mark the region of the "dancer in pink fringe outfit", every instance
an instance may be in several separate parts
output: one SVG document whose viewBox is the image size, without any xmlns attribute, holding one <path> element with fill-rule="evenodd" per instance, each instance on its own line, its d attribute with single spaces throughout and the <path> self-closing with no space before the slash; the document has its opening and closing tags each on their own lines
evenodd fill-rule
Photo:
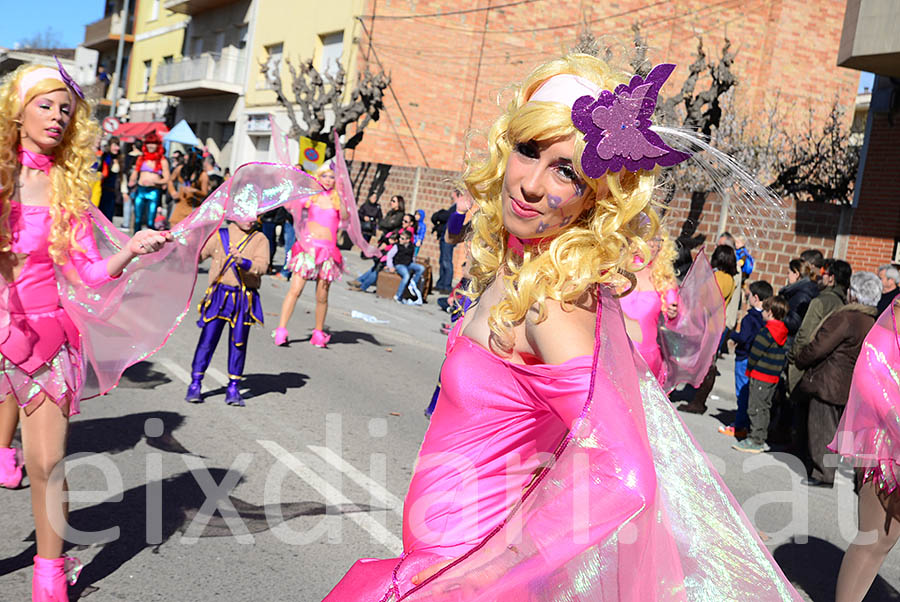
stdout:
<svg viewBox="0 0 900 602">
<path fill-rule="evenodd" d="M 287 327 L 297 302 L 308 280 L 316 281 L 316 301 L 315 324 L 310 341 L 313 346 L 326 348 L 331 336 L 325 332 L 325 320 L 328 308 L 328 297 L 331 283 L 341 277 L 344 267 L 342 254 L 337 245 L 337 236 L 339 229 L 345 229 L 353 242 L 369 257 L 379 254 L 378 250 L 367 242 L 362 236 L 352 189 L 340 142 L 335 132 L 335 157 L 333 161 L 320 167 L 316 174 L 322 192 L 304 201 L 288 205 L 294 217 L 296 241 L 291 250 L 291 257 L 287 266 L 294 274 L 282 305 L 279 324 L 273 334 L 275 344 L 281 346 L 287 344 L 289 334 Z M 272 121 L 272 135 L 280 162 L 290 165 L 284 136 Z"/>
<path fill-rule="evenodd" d="M 4 318 L 0 341 L 0 479 L 6 487 L 16 487 L 22 471 L 10 446 L 17 424 L 21 422 L 25 465 L 29 475 L 36 535 L 33 601 L 67 601 L 67 569 L 71 579 L 77 578 L 78 567 L 63 555 L 63 539 L 51 523 L 66 515 L 67 507 L 62 498 L 66 487 L 63 471 L 53 471 L 64 457 L 69 417 L 78 413 L 85 377 L 84 340 L 71 315 L 61 306 L 56 270 L 68 271 L 67 278 L 76 279 L 81 287 L 98 288 L 118 278 L 133 258 L 159 251 L 172 236 L 154 231 L 139 232 L 114 255 L 102 258 L 95 243 L 89 206 L 93 139 L 98 134 L 80 90 L 62 69 L 28 66 L 16 70 L 0 87 L 0 139 L 3 145 L 0 163 L 0 202 L 0 266 Z"/>
<path fill-rule="evenodd" d="M 849 397 L 834 439 L 828 448 L 849 460 L 857 467 L 858 501 L 858 535 L 845 554 L 838 576 L 835 602 L 859 602 L 865 597 L 883 562 L 900 537 L 900 426 L 900 330 L 897 319 L 900 312 L 900 302 L 895 301 L 879 318 L 866 337 L 854 368 Z"/>
<path fill-rule="evenodd" d="M 634 285 L 634 253 L 650 258 L 649 244 L 659 230 L 658 218 L 650 203 L 659 169 L 690 158 L 663 141 L 650 120 L 659 90 L 675 66 L 658 64 L 647 76 L 630 78 L 595 57 L 575 53 L 539 66 L 516 88 L 506 110 L 489 131 L 487 156 L 472 154 L 463 180 L 478 207 L 473 222 L 470 296 L 476 300 L 449 335 L 440 398 L 420 450 L 403 510 L 403 553 L 399 558 L 358 560 L 325 599 L 330 602 L 447 601 L 666 601 L 744 599 L 759 601 L 799 599 L 672 408 L 658 382 L 627 341 L 620 307 L 612 292 Z"/>
</svg>

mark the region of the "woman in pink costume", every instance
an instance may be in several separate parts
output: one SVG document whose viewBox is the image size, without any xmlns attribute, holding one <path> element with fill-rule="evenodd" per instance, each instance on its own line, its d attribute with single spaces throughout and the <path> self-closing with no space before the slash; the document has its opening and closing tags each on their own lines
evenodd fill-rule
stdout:
<svg viewBox="0 0 900 602">
<path fill-rule="evenodd" d="M 895 302 L 880 317 L 867 335 L 854 368 L 848 401 L 834 439 L 828 448 L 852 461 L 857 468 L 858 500 L 858 535 L 846 552 L 839 572 L 836 591 L 836 602 L 859 602 L 865 597 L 883 562 L 900 537 L 900 417 L 900 337 L 897 318 L 900 311 L 900 302 Z"/>
<path fill-rule="evenodd" d="M 649 204 L 659 169 L 688 158 L 661 140 L 650 120 L 660 87 L 675 66 L 659 65 L 644 78 L 624 75 L 593 56 L 573 54 L 540 66 L 517 87 L 506 110 L 489 131 L 486 158 L 471 158 L 463 179 L 477 206 L 471 243 L 472 306 L 451 332 L 441 375 L 443 386 L 416 464 L 403 509 L 403 556 L 391 560 L 360 559 L 325 600 L 383 602 L 394 600 L 494 601 L 625 600 L 798 599 L 711 467 L 683 427 L 652 373 L 635 369 L 636 356 L 626 337 L 620 307 L 611 292 L 633 278 L 633 254 L 650 257 L 647 241 L 658 233 L 658 217 Z"/>
<path fill-rule="evenodd" d="M 666 377 L 663 356 L 657 340 L 661 316 L 667 321 L 674 320 L 678 314 L 678 288 L 673 265 L 677 252 L 671 240 L 665 236 L 660 236 L 648 241 L 651 257 L 648 266 L 641 256 L 635 256 L 635 264 L 637 284 L 629 293 L 620 299 L 625 321 L 626 331 L 635 347 L 659 381 L 664 383 Z"/>
<path fill-rule="evenodd" d="M 17 423 L 21 422 L 25 464 L 30 480 L 37 552 L 34 561 L 33 600 L 67 600 L 66 559 L 63 555 L 63 538 L 53 524 L 66 515 L 67 505 L 62 499 L 66 486 L 62 470 L 54 470 L 64 457 L 69 417 L 77 413 L 85 379 L 84 342 L 79 328 L 61 304 L 56 270 L 68 270 L 84 288 L 97 288 L 115 280 L 135 257 L 156 252 L 172 237 L 152 230 L 138 233 L 114 255 L 102 258 L 95 243 L 89 209 L 94 140 L 99 133 L 90 116 L 90 108 L 63 69 L 27 66 L 17 69 L 0 88 L 0 272 L 2 279 L 3 328 L 0 332 L 0 458 L 5 486 L 15 486 L 22 475 L 10 446 Z"/>
<path fill-rule="evenodd" d="M 316 303 L 315 326 L 309 343 L 317 347 L 325 348 L 331 336 L 324 331 L 331 282 L 340 278 L 343 270 L 343 257 L 337 246 L 337 233 L 342 220 L 348 219 L 348 213 L 343 207 L 335 185 L 335 173 L 327 163 L 317 170 L 316 176 L 324 189 L 322 193 L 291 207 L 297 232 L 297 239 L 291 251 L 291 258 L 287 266 L 294 274 L 287 294 L 283 302 L 278 326 L 274 335 L 276 345 L 285 345 L 288 338 L 287 326 L 307 280 L 316 281 Z M 305 220 L 302 214 L 303 210 L 308 212 Z"/>
</svg>

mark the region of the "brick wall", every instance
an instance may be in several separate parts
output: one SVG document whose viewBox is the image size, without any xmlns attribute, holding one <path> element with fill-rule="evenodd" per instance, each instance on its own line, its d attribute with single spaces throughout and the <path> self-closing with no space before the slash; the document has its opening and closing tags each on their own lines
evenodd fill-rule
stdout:
<svg viewBox="0 0 900 602">
<path fill-rule="evenodd" d="M 669 61 L 680 65 L 667 88 L 670 94 L 680 86 L 694 57 L 697 33 L 702 35 L 708 56 L 718 56 L 726 32 L 738 53 L 733 69 L 740 79 L 735 100 L 753 114 L 778 100 L 787 120 L 806 121 L 808 109 L 825 110 L 836 96 L 845 107 L 853 105 L 859 73 L 835 66 L 845 7 L 845 0 L 683 0 L 659 3 L 648 10 L 646 0 L 625 0 L 592 3 L 541 1 L 484 11 L 408 19 L 377 18 L 415 14 L 437 14 L 498 4 L 498 0 L 367 0 L 364 13 L 377 17 L 363 20 L 371 36 L 360 36 L 360 67 L 378 58 L 391 75 L 393 93 L 385 96 L 386 111 L 379 122 L 370 125 L 353 159 L 400 165 L 424 165 L 443 170 L 461 170 L 467 131 L 486 129 L 499 113 L 498 96 L 506 86 L 523 78 L 534 66 L 560 55 L 573 45 L 582 16 L 590 21 L 595 36 L 612 35 L 622 45 L 630 44 L 632 23 L 641 22 L 653 62 Z"/>
<path fill-rule="evenodd" d="M 387 213 L 389 199 L 394 195 L 401 195 L 406 203 L 406 212 L 415 214 L 417 209 L 424 210 L 428 231 L 419 256 L 430 258 L 436 271 L 438 265 L 439 249 L 436 237 L 431 232 L 431 215 L 437 210 L 449 207 L 452 202 L 450 194 L 454 187 L 453 182 L 461 174 L 452 171 L 364 162 L 352 161 L 348 165 L 356 197 L 361 204 L 373 191 L 377 194 L 383 213 Z M 418 170 L 418 186 L 416 183 Z"/>
<path fill-rule="evenodd" d="M 868 149 L 860 191 L 858 206 L 854 212 L 847 255 L 847 259 L 855 268 L 872 270 L 890 261 L 895 240 L 900 239 L 900 176 L 897 171 L 900 164 L 900 145 L 897 140 L 900 129 L 899 115 L 894 115 L 892 126 L 886 114 L 874 114 Z"/>
<path fill-rule="evenodd" d="M 821 250 L 826 257 L 833 255 L 841 208 L 831 204 L 786 202 L 783 208 L 784 220 L 772 217 L 755 219 L 754 226 L 763 234 L 755 239 L 746 239 L 746 245 L 756 261 L 752 279 L 766 279 L 777 289 L 785 284 L 790 260 L 799 256 L 801 251 L 812 248 Z M 676 238 L 684 234 L 693 239 L 693 244 L 705 244 L 707 253 L 711 253 L 717 241 L 722 204 L 716 195 L 710 195 L 702 205 L 695 201 L 692 212 L 691 196 L 677 195 L 670 204 L 667 221 L 670 236 Z M 736 223 L 742 223 L 735 216 L 738 212 L 731 210 L 725 229 L 737 233 Z"/>
</svg>

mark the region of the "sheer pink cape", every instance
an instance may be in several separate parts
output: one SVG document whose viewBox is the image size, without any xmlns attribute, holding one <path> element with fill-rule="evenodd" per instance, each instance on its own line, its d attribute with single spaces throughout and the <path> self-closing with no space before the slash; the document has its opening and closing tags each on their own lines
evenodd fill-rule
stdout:
<svg viewBox="0 0 900 602">
<path fill-rule="evenodd" d="M 348 169 L 343 154 L 343 150 L 337 132 L 333 132 L 335 147 L 335 156 L 333 160 L 333 169 L 338 196 L 347 215 L 346 219 L 342 220 L 339 228 L 345 230 L 353 243 L 368 257 L 380 256 L 378 249 L 366 241 L 362 234 L 358 214 L 358 210 Z M 278 162 L 287 165 L 291 164 L 286 136 L 274 121 L 274 117 L 270 115 L 271 135 Z M 296 203 L 289 205 L 294 221 L 294 226 L 298 241 L 308 240 L 308 233 L 306 227 L 306 220 L 302 206 Z M 324 192 L 325 188 L 320 185 L 320 192 Z"/>
<path fill-rule="evenodd" d="M 723 297 L 716 281 L 714 272 L 702 249 L 695 258 L 679 289 L 679 310 L 675 320 L 661 320 L 659 342 L 666 368 L 662 386 L 667 393 L 683 382 L 698 387 L 712 364 L 725 327 L 725 309 Z"/>
<path fill-rule="evenodd" d="M 900 301 L 896 301 L 883 312 L 865 338 L 854 368 L 848 401 L 834 439 L 829 446 L 831 450 L 851 460 L 856 467 L 864 468 L 866 473 L 880 472 L 882 479 L 878 484 L 893 491 L 898 485 L 900 458 L 900 337 L 898 333 L 897 314 L 900 309 Z"/>
<path fill-rule="evenodd" d="M 251 219 L 261 213 L 319 192 L 320 188 L 315 180 L 298 168 L 260 163 L 250 163 L 242 166 L 186 219 L 171 231 L 174 241 L 165 245 L 161 251 L 133 259 L 120 277 L 94 289 L 85 287 L 70 263 L 56 269 L 61 303 L 81 334 L 86 365 L 83 399 L 105 393 L 115 387 L 126 368 L 148 357 L 162 346 L 187 313 L 196 278 L 199 253 L 207 238 L 216 231 L 225 219 Z M 103 256 L 111 255 L 127 244 L 129 237 L 117 229 L 95 208 L 90 207 L 90 216 L 98 248 Z M 0 303 L 6 290 L 0 290 Z"/>
<path fill-rule="evenodd" d="M 576 600 L 580 602 L 743 600 L 765 601 L 801 599 L 785 578 L 719 476 L 675 412 L 659 384 L 649 371 L 635 369 L 643 364 L 627 338 L 618 302 L 605 289 L 601 295 L 602 316 L 598 315 L 590 390 L 583 411 L 545 469 L 526 491 L 504 521 L 475 548 L 418 586 L 403 592 L 399 585 L 426 567 L 428 559 L 411 557 L 410 567 L 401 560 L 394 570 L 394 588 L 370 602 L 397 600 L 550 602 Z"/>
</svg>

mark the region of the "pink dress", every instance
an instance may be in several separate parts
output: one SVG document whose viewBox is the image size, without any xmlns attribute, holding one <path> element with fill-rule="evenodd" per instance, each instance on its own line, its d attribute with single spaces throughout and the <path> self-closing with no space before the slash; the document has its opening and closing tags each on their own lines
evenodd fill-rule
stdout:
<svg viewBox="0 0 900 602">
<path fill-rule="evenodd" d="M 662 303 L 659 293 L 654 290 L 648 291 L 637 290 L 621 298 L 620 302 L 624 314 L 638 324 L 641 334 L 641 341 L 631 340 L 637 350 L 646 362 L 651 371 L 661 383 L 665 381 L 665 367 L 661 350 L 657 339 L 660 317 L 662 313 Z"/>
<path fill-rule="evenodd" d="M 340 226 L 340 210 L 323 208 L 309 200 L 302 206 L 308 210 L 306 221 L 315 223 L 329 230 L 331 235 L 328 239 L 313 237 L 307 230 L 300 210 L 294 210 L 294 223 L 297 230 L 297 240 L 292 248 L 288 268 L 305 280 L 323 279 L 329 281 L 339 279 L 343 270 L 343 257 L 336 244 L 337 233 Z"/>
<path fill-rule="evenodd" d="M 49 253 L 49 233 L 52 220 L 49 207 L 24 205 L 10 200 L 11 253 L 27 255 L 18 277 L 6 286 L 7 301 L 10 321 L 7 334 L 0 344 L 0 401 L 10 394 L 30 413 L 39 406 L 28 403 L 43 392 L 70 416 L 79 413 L 79 401 L 83 380 L 83 365 L 81 336 L 71 318 L 61 306 L 54 264 Z M 90 221 L 85 218 L 83 233 L 77 241 L 83 250 L 69 253 L 70 261 L 81 281 L 89 288 L 96 288 L 114 279 L 107 274 L 107 261 L 101 257 L 93 237 Z"/>
<path fill-rule="evenodd" d="M 800 600 L 701 451 L 696 446 L 656 379 L 646 370 L 636 371 L 637 356 L 629 344 L 618 303 L 607 288 L 600 287 L 602 318 L 598 310 L 593 356 L 575 358 L 561 365 L 521 365 L 507 362 L 454 332 L 448 340 L 448 352 L 442 372 L 442 394 L 424 442 L 405 503 L 403 527 L 404 554 L 399 559 L 358 561 L 325 599 L 332 602 L 444 601 L 449 602 L 558 602 L 562 600 L 605 602 L 686 602 L 740 598 L 762 602 Z M 411 586 L 411 577 L 449 558 L 453 561 L 418 586 Z"/>
<path fill-rule="evenodd" d="M 447 354 L 441 373 L 442 389 L 421 449 L 403 507 L 403 557 L 399 559 L 358 561 L 325 599 L 329 601 L 379 601 L 387 591 L 403 594 L 411 588 L 410 578 L 425 568 L 446 559 L 457 558 L 472 550 L 503 522 L 541 466 L 548 461 L 586 404 L 592 373 L 592 356 L 579 356 L 559 365 L 538 364 L 526 365 L 506 361 L 459 333 L 460 320 L 448 338 Z M 612 523 L 640 508 L 656 487 L 650 456 L 627 442 L 639 440 L 624 404 L 608 381 L 604 383 L 609 419 L 608 440 L 597 443 L 615 450 L 616 462 L 636 477 L 616 500 L 617 510 L 608 514 Z M 539 521 L 532 521 L 531 528 L 539 528 Z"/>
<path fill-rule="evenodd" d="M 853 372 L 849 398 L 833 441 L 827 447 L 848 459 L 862 471 L 863 481 L 872 481 L 879 491 L 893 494 L 900 486 L 900 372 L 900 335 L 896 328 L 896 313 L 899 308 L 896 302 L 883 312 L 865 338 Z"/>
</svg>

